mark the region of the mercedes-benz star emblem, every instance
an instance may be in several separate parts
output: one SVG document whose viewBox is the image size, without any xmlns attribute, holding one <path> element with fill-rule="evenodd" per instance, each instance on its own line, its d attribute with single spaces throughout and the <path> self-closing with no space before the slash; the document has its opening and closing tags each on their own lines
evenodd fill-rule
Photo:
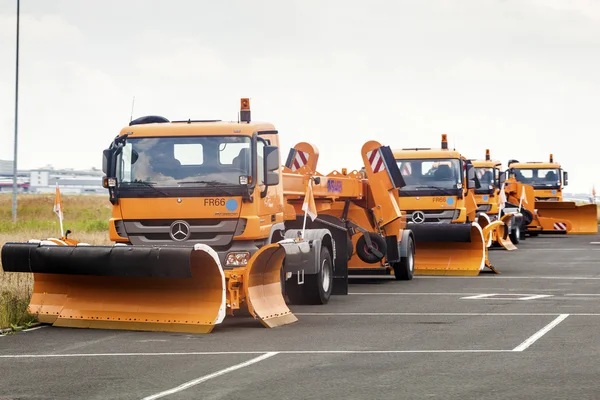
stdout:
<svg viewBox="0 0 600 400">
<path fill-rule="evenodd" d="M 423 212 L 421 211 L 415 211 L 412 215 L 412 221 L 415 223 L 419 224 L 424 222 L 425 221 L 425 217 Z"/>
<path fill-rule="evenodd" d="M 190 225 L 186 222 L 181 220 L 177 220 L 171 224 L 169 233 L 171 238 L 176 241 L 183 241 L 189 238 L 191 231 Z"/>
</svg>

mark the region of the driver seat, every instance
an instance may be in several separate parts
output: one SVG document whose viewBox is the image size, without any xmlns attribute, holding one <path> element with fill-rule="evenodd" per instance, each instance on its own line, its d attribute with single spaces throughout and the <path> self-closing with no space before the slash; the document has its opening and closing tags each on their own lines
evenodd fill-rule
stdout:
<svg viewBox="0 0 600 400">
<path fill-rule="evenodd" d="M 447 165 L 440 165 L 436 170 L 434 173 L 434 178 L 437 180 L 449 180 L 453 178 L 453 174 L 451 168 Z"/>
<path fill-rule="evenodd" d="M 249 149 L 247 148 L 242 148 L 239 153 L 232 161 L 232 167 L 237 168 L 247 172 L 249 175 L 250 171 L 249 154 Z"/>
</svg>

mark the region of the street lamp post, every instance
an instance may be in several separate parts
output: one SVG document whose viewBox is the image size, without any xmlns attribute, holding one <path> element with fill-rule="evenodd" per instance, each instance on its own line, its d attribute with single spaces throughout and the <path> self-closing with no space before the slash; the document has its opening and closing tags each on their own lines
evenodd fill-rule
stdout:
<svg viewBox="0 0 600 400">
<path fill-rule="evenodd" d="M 12 220 L 15 224 L 17 220 L 17 191 L 18 187 L 17 182 L 17 151 L 18 129 L 18 93 L 19 71 L 19 39 L 20 5 L 20 0 L 17 0 L 17 9 L 16 40 L 16 61 L 15 65 L 16 69 L 15 90 L 15 105 L 14 128 L 14 144 L 13 167 L 13 190 L 12 213 Z"/>
</svg>

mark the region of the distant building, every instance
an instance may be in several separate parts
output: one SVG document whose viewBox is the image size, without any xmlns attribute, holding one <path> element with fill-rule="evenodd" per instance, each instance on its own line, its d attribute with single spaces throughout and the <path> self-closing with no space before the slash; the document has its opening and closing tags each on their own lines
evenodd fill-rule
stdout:
<svg viewBox="0 0 600 400">
<path fill-rule="evenodd" d="M 61 193 L 68 194 L 106 194 L 107 190 L 102 187 L 102 178 L 104 174 L 101 170 L 94 168 L 87 170 L 61 169 L 55 169 L 50 165 L 41 168 L 30 170 L 19 170 L 17 174 L 17 182 L 20 193 L 54 193 L 57 182 L 60 187 Z M 8 161 L 0 160 L 0 192 L 12 192 L 13 188 L 12 161 Z"/>
<path fill-rule="evenodd" d="M 0 160 L 0 193 L 11 192 L 12 194 L 13 188 L 13 160 Z M 29 171 L 25 170 L 20 170 L 17 174 L 17 181 L 18 193 L 29 192 Z"/>
</svg>

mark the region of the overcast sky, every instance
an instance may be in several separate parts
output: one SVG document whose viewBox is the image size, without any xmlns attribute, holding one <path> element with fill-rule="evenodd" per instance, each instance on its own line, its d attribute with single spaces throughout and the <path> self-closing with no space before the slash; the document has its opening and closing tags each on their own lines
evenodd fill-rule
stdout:
<svg viewBox="0 0 600 400">
<path fill-rule="evenodd" d="M 600 0 L 579 0 L 345 1 L 182 1 L 99 1 L 21 0 L 21 20 L 18 168 L 36 168 L 50 163 L 56 167 L 101 167 L 101 152 L 129 121 L 132 99 L 135 95 L 134 117 L 155 113 L 171 119 L 237 119 L 240 97 L 250 97 L 254 120 L 272 121 L 280 131 L 283 162 L 289 148 L 301 140 L 316 144 L 321 153 L 319 172 L 361 168 L 360 149 L 365 141 L 374 139 L 392 147 L 439 147 L 442 132 L 448 134 L 449 142 L 468 157 L 483 157 L 487 148 L 506 165 L 508 159 L 546 161 L 551 152 L 570 174 L 570 191 L 590 191 L 593 184 L 600 189 L 599 135 L 600 75 Z M 0 2 L 0 159 L 13 159 L 16 0 Z"/>
</svg>

